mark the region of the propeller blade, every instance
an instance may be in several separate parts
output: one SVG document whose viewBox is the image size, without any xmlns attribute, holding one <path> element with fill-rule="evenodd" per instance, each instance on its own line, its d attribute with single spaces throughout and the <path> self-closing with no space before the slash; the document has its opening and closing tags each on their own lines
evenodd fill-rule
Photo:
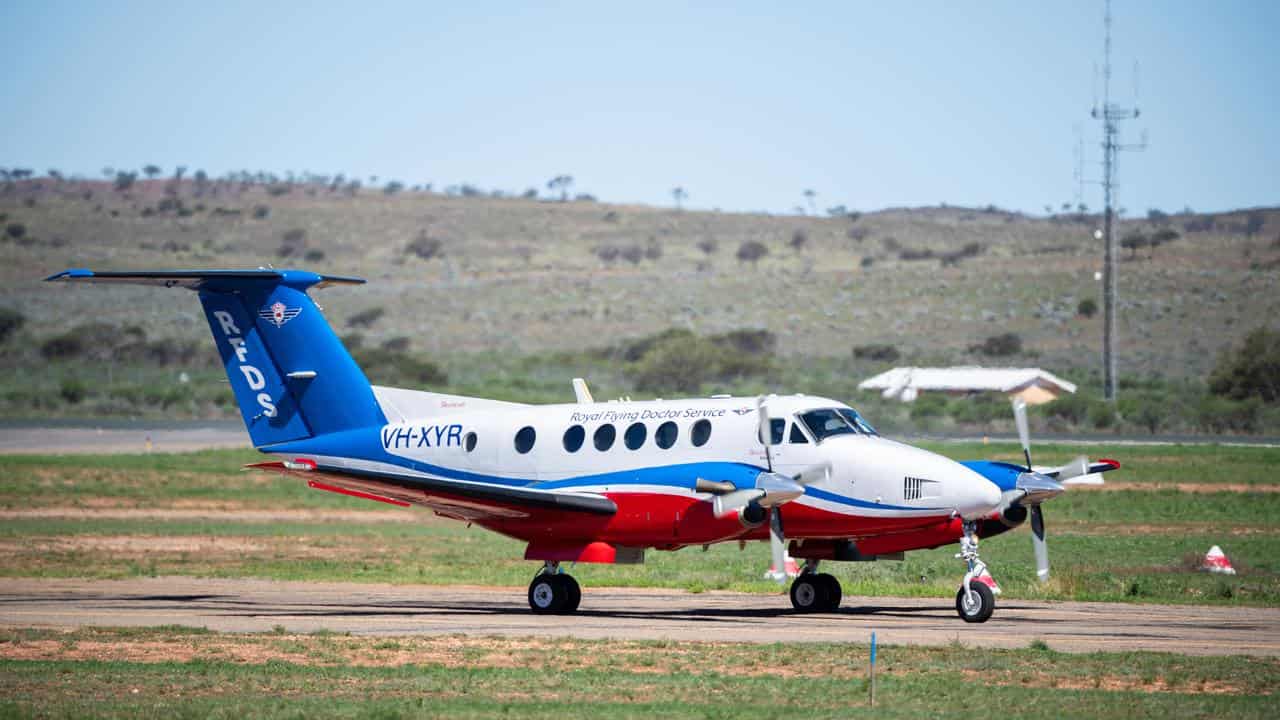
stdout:
<svg viewBox="0 0 1280 720">
<path fill-rule="evenodd" d="M 750 503 L 765 496 L 767 491 L 761 489 L 753 488 L 749 489 L 739 490 L 716 496 L 713 500 L 713 512 L 715 517 L 721 517 L 736 512 Z"/>
<path fill-rule="evenodd" d="M 780 508 L 774 507 L 770 514 L 770 545 L 773 567 L 779 574 L 778 582 L 782 584 L 786 582 L 785 558 L 786 550 L 786 542 L 783 528 Z"/>
<path fill-rule="evenodd" d="M 770 419 L 765 408 L 763 396 L 757 396 L 756 401 L 757 414 L 759 423 L 759 433 L 761 441 L 764 445 L 764 449 L 768 471 L 773 472 L 770 448 L 771 444 L 771 434 Z"/>
<path fill-rule="evenodd" d="M 1036 563 L 1037 577 L 1040 582 L 1046 582 L 1049 577 L 1049 562 L 1044 523 L 1043 512 L 1040 505 L 1034 505 L 1030 508 L 1033 545 Z"/>
<path fill-rule="evenodd" d="M 1060 482 L 1088 474 L 1090 469 L 1090 464 L 1087 456 L 1079 456 L 1058 470 L 1056 477 Z"/>
<path fill-rule="evenodd" d="M 1032 466 L 1030 456 L 1030 444 L 1029 433 L 1025 401 L 1020 397 L 1016 396 L 1011 398 L 1015 421 L 1020 441 L 1024 451 L 1024 455 L 1028 472 L 1032 471 Z"/>
</svg>

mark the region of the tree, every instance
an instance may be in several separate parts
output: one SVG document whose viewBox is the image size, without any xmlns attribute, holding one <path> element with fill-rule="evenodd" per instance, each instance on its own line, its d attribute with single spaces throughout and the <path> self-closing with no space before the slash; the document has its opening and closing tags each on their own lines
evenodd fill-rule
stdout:
<svg viewBox="0 0 1280 720">
<path fill-rule="evenodd" d="M 762 258 L 768 254 L 768 247 L 757 241 L 746 241 L 741 244 L 736 254 L 738 261 L 744 261 L 751 262 L 754 266 L 758 264 L 758 260 Z"/>
<path fill-rule="evenodd" d="M 123 192 L 132 187 L 137 177 L 137 173 L 132 172 L 118 171 L 115 177 L 114 188 L 118 191 Z"/>
<path fill-rule="evenodd" d="M 1209 388 L 1212 393 L 1237 400 L 1258 398 L 1267 403 L 1280 403 L 1280 331 L 1259 327 L 1247 335 L 1239 349 L 1233 352 L 1229 350 L 1222 354 L 1209 378 Z"/>
<path fill-rule="evenodd" d="M 1169 217 L 1167 213 L 1155 208 L 1150 208 L 1147 213 L 1147 218 L 1150 223 L 1156 226 L 1161 227 L 1166 226 L 1169 222 Z"/>
<path fill-rule="evenodd" d="M 142 172 L 146 175 L 148 179 L 152 179 L 161 173 L 161 168 L 153 164 L 148 164 L 142 168 Z"/>
<path fill-rule="evenodd" d="M 1078 303 L 1077 310 L 1077 314 L 1086 318 L 1092 318 L 1098 311 L 1097 301 L 1092 298 L 1085 298 Z"/>
<path fill-rule="evenodd" d="M 677 210 L 682 209 L 682 202 L 688 198 L 688 194 L 684 188 L 679 185 L 671 190 L 671 193 L 675 202 Z"/>
<path fill-rule="evenodd" d="M 569 197 L 570 190 L 574 181 L 573 177 L 569 175 L 557 175 L 546 183 L 547 189 L 553 193 L 559 192 L 561 202 L 567 202 Z"/>
<path fill-rule="evenodd" d="M 816 214 L 815 204 L 815 200 L 817 196 L 817 192 L 812 189 L 804 189 L 803 194 L 806 199 L 809 208 L 810 214 Z"/>
</svg>

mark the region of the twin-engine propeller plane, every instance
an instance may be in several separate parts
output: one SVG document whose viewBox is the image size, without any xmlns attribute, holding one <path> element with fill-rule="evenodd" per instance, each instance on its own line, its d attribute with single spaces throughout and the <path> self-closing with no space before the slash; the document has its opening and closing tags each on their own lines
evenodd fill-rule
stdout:
<svg viewBox="0 0 1280 720">
<path fill-rule="evenodd" d="M 254 447 L 281 459 L 248 466 L 298 478 L 313 488 L 406 507 L 415 505 L 525 541 L 525 559 L 542 563 L 527 592 L 534 613 L 570 613 L 579 607 L 581 587 L 562 567 L 567 562 L 639 563 L 648 549 L 669 550 L 729 541 L 769 540 L 779 569 L 786 550 L 805 563 L 789 592 L 796 611 L 832 611 L 840 605 L 841 586 L 831 574 L 818 572 L 819 562 L 901 559 L 903 552 L 959 542 L 966 572 L 956 597 L 957 612 L 969 623 L 988 620 L 996 604 L 988 574 L 977 552 L 978 539 L 1014 528 L 1031 515 L 1041 578 L 1049 573 L 1040 503 L 1064 491 L 1063 483 L 1118 467 L 1112 460 L 1092 464 L 1083 458 L 1061 468 L 1032 471 L 1028 449 L 1026 466 L 981 461 L 964 463 L 881 437 L 851 406 L 824 397 L 771 395 L 752 399 L 728 397 L 597 403 L 581 380 L 575 380 L 576 404 L 532 405 L 371 385 L 306 292 L 326 285 L 363 283 L 360 279 L 292 270 L 95 271 L 71 268 L 47 279 L 62 282 L 127 283 L 183 288 L 197 292 Z M 1018 409 L 1019 425 L 1026 449 L 1025 410 Z"/>
</svg>

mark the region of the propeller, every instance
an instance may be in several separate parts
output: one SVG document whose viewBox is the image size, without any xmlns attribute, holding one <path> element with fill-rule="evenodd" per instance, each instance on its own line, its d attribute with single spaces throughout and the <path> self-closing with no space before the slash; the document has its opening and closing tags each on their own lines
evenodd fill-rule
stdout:
<svg viewBox="0 0 1280 720">
<path fill-rule="evenodd" d="M 1029 432 L 1025 401 L 1020 397 L 1011 398 L 1015 418 L 1015 422 L 1024 454 L 1026 472 L 1018 478 L 1017 487 L 1025 492 L 1019 502 L 1024 505 L 1029 505 L 1033 547 L 1035 557 L 1037 577 L 1042 582 L 1048 581 L 1050 569 L 1045 530 L 1042 502 L 1063 492 L 1064 487 L 1049 475 L 1036 472 L 1033 468 L 1031 460 Z M 1088 466 L 1086 458 L 1084 465 L 1086 471 Z"/>
</svg>

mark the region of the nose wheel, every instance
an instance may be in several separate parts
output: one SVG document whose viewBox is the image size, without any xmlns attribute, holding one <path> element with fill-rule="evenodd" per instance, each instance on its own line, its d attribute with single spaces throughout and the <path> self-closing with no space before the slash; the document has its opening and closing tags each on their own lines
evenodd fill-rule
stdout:
<svg viewBox="0 0 1280 720">
<path fill-rule="evenodd" d="M 549 563 L 535 576 L 528 589 L 528 600 L 531 610 L 536 614 L 569 614 L 577 611 L 581 598 L 581 588 L 573 577 L 560 571 L 557 563 Z"/>
<path fill-rule="evenodd" d="M 956 608 L 959 615 L 966 623 L 981 623 L 987 621 L 995 610 L 995 595 L 992 588 L 987 582 L 990 578 L 986 565 L 979 557 L 976 522 L 965 522 L 963 526 L 964 533 L 960 541 L 961 551 L 956 557 L 966 562 L 967 570 L 956 596 Z"/>
</svg>

